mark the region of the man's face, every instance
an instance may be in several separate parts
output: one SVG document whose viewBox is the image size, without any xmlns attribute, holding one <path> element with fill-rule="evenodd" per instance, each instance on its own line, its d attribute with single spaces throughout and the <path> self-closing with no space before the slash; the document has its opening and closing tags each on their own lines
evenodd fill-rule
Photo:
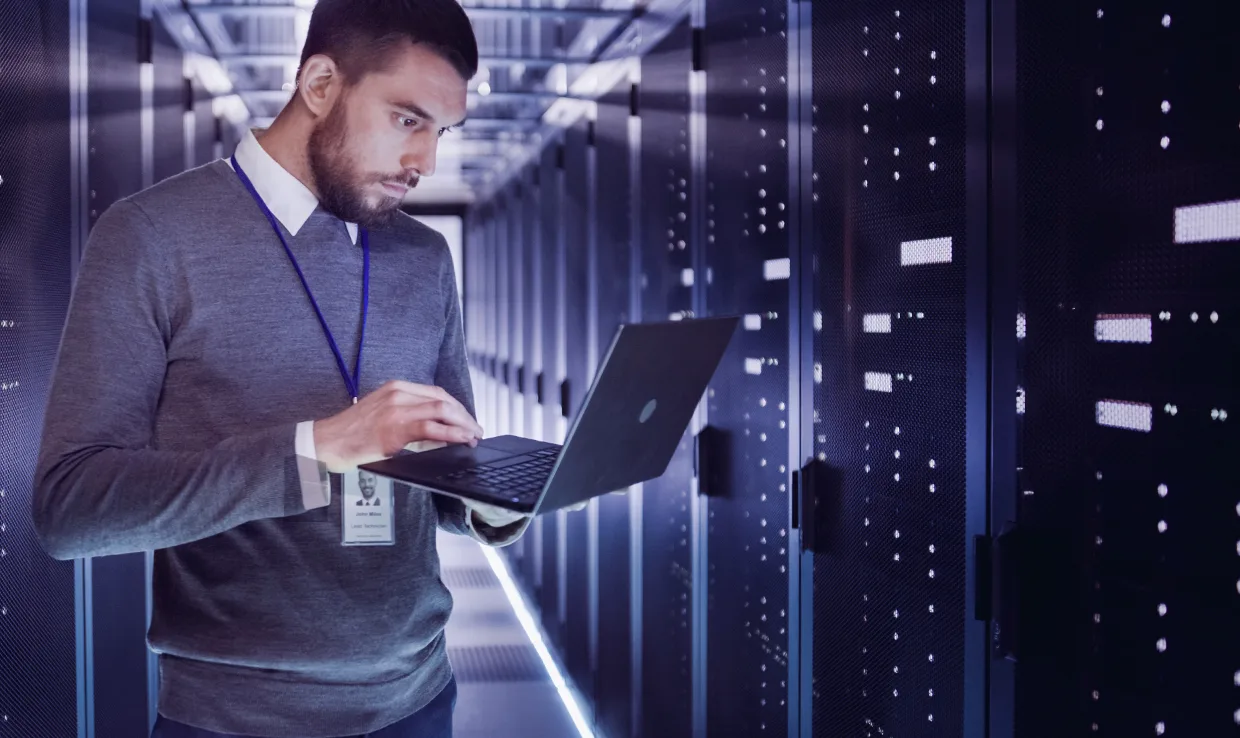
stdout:
<svg viewBox="0 0 1240 738">
<path fill-rule="evenodd" d="M 376 480 L 371 474 L 362 473 L 359 477 L 359 486 L 364 498 L 369 499 L 373 497 L 375 493 L 376 484 Z"/>
<path fill-rule="evenodd" d="M 420 177 L 434 175 L 438 140 L 444 131 L 463 122 L 466 113 L 467 83 L 446 60 L 424 46 L 409 44 L 393 54 L 388 67 L 359 79 L 337 97 L 329 113 L 318 124 L 309 141 L 309 162 L 323 207 L 341 219 L 368 227 L 381 226 L 397 212 L 408 189 L 416 186 Z"/>
</svg>

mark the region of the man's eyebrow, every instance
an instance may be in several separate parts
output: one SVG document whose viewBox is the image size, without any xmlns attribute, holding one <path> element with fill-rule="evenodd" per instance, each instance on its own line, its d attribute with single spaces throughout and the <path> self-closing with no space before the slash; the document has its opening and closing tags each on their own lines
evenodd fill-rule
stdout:
<svg viewBox="0 0 1240 738">
<path fill-rule="evenodd" d="M 411 113 L 416 116 L 432 121 L 435 119 L 429 113 L 419 106 L 411 102 L 396 102 L 392 104 L 402 110 Z"/>
<path fill-rule="evenodd" d="M 434 117 L 419 106 L 411 102 L 396 102 L 394 106 L 417 117 L 423 118 L 434 123 Z M 453 128 L 460 127 L 466 122 L 467 118 L 463 118 L 459 121 L 446 127 Z"/>
</svg>

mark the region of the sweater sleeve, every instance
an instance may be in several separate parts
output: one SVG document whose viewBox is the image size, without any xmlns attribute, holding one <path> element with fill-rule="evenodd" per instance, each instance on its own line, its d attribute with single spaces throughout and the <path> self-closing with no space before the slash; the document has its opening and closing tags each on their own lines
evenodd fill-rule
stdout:
<svg viewBox="0 0 1240 738">
<path fill-rule="evenodd" d="M 446 323 L 437 366 L 435 384 L 445 390 L 460 402 L 472 416 L 476 417 L 472 387 L 469 371 L 459 293 L 457 289 L 456 275 L 449 248 L 440 236 L 441 253 L 441 291 L 444 296 Z M 439 527 L 449 532 L 471 537 L 486 545 L 500 547 L 513 543 L 520 538 L 529 522 L 528 516 L 501 528 L 491 528 L 475 517 L 466 504 L 457 498 L 439 494 L 431 494 L 439 516 Z"/>
<path fill-rule="evenodd" d="M 259 429 L 198 451 L 172 451 L 153 448 L 153 428 L 165 376 L 168 346 L 176 323 L 175 278 L 153 224 L 137 204 L 123 199 L 107 210 L 94 227 L 83 254 L 51 384 L 34 481 L 32 501 L 34 527 L 46 552 L 58 559 L 120 554 L 170 547 L 206 538 L 253 520 L 286 516 L 304 511 L 301 464 L 317 462 L 297 459 L 295 422 Z"/>
</svg>

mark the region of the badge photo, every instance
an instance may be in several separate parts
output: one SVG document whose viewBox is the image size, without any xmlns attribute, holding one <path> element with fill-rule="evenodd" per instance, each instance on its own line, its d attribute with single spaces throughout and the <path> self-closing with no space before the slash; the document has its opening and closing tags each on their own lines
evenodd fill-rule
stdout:
<svg viewBox="0 0 1240 738">
<path fill-rule="evenodd" d="M 392 481 L 364 471 L 353 471 L 342 476 L 342 544 L 348 546 L 377 545 L 394 545 L 394 498 Z"/>
</svg>

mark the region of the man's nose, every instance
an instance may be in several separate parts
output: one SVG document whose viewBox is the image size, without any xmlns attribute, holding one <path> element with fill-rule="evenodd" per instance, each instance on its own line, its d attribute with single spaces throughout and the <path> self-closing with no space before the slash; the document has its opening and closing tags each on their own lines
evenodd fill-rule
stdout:
<svg viewBox="0 0 1240 738">
<path fill-rule="evenodd" d="M 434 175 L 437 162 L 437 152 L 438 138 L 432 138 L 428 141 L 419 136 L 412 148 L 404 156 L 401 163 L 406 172 L 413 173 L 420 177 L 429 177 Z"/>
</svg>

